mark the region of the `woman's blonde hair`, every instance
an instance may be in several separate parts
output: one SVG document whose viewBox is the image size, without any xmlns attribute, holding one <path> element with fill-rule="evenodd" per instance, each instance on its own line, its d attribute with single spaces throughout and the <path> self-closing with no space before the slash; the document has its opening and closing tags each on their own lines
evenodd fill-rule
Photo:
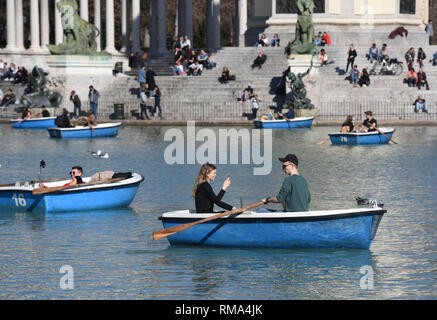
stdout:
<svg viewBox="0 0 437 320">
<path fill-rule="evenodd" d="M 192 197 L 195 198 L 197 189 L 199 185 L 200 184 L 206 181 L 209 182 L 208 175 L 208 174 L 214 170 L 216 170 L 216 168 L 214 165 L 207 163 L 203 165 L 202 166 L 196 180 L 192 194 Z"/>
</svg>

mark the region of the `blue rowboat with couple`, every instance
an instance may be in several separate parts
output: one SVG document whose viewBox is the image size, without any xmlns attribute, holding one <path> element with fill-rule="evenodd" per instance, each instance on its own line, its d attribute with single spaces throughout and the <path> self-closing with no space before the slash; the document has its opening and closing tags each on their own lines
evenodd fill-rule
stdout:
<svg viewBox="0 0 437 320">
<path fill-rule="evenodd" d="M 171 245 L 191 245 L 237 247 L 278 248 L 361 248 L 368 249 L 375 237 L 380 222 L 386 210 L 376 206 L 374 207 L 337 210 L 298 212 L 274 212 L 267 210 L 249 211 L 236 215 L 230 215 L 195 225 L 182 231 L 168 235 L 167 238 Z M 200 214 L 192 213 L 188 210 L 164 213 L 160 218 L 165 229 L 192 222 L 214 216 L 216 214 Z"/>
<path fill-rule="evenodd" d="M 38 182 L 30 182 L 18 183 L 7 185 L 0 185 L 0 211 L 17 212 L 26 212 L 49 213 L 75 211 L 101 210 L 127 207 L 133 200 L 140 184 L 144 179 L 139 173 L 133 173 L 130 178 L 109 179 L 102 181 L 94 182 L 90 182 L 90 177 L 83 178 L 83 184 L 72 186 L 64 186 L 70 180 L 63 180 L 44 183 L 45 188 L 41 188 Z"/>
<path fill-rule="evenodd" d="M 387 144 L 391 139 L 395 131 L 395 129 L 387 127 L 388 128 L 378 128 L 379 131 L 365 132 L 358 132 L 336 133 L 330 133 L 329 135 L 332 145 L 366 145 Z"/>
<path fill-rule="evenodd" d="M 301 117 L 297 118 L 291 119 L 267 120 L 255 120 L 254 123 L 256 128 L 265 129 L 284 129 L 307 128 L 311 128 L 314 118 L 315 117 Z"/>
<path fill-rule="evenodd" d="M 55 121 L 56 117 L 43 117 L 41 118 L 19 119 L 12 119 L 10 122 L 10 126 L 15 129 L 44 129 L 52 127 L 55 127 Z"/>
<path fill-rule="evenodd" d="M 61 128 L 53 127 L 47 129 L 51 138 L 94 138 L 109 137 L 113 137 L 117 136 L 122 122 L 117 122 L 115 123 L 103 123 L 91 126 L 79 126 L 68 128 Z"/>
</svg>

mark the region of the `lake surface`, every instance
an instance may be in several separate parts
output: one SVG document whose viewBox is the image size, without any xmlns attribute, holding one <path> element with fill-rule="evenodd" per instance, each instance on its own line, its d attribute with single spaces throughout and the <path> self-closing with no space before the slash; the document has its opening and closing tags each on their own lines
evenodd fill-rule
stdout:
<svg viewBox="0 0 437 320">
<path fill-rule="evenodd" d="M 170 127 L 122 127 L 118 138 L 79 140 L 64 140 L 50 139 L 45 131 L 25 131 L 6 129 L 4 124 L 0 128 L 0 183 L 39 179 L 39 160 L 44 159 L 48 165 L 43 171 L 43 178 L 68 177 L 71 166 L 82 165 L 85 177 L 104 169 L 119 172 L 136 171 L 145 177 L 130 208 L 121 210 L 46 214 L 0 212 L 0 299 L 437 299 L 437 127 L 398 127 L 393 137 L 398 144 L 364 147 L 347 147 L 315 144 L 338 127 L 315 127 L 309 130 L 273 131 L 272 171 L 267 175 L 253 175 L 253 164 L 219 164 L 214 189 L 218 192 L 227 174 L 231 175 L 232 183 L 223 200 L 239 208 L 241 197 L 244 205 L 257 202 L 263 197 L 277 195 L 284 177 L 278 158 L 294 152 L 299 158 L 299 171 L 309 182 L 312 199 L 309 210 L 338 209 L 356 207 L 355 196 L 378 199 L 388 211 L 382 220 L 370 250 L 328 249 L 288 250 L 236 249 L 201 247 L 170 247 L 167 240 L 152 241 L 152 233 L 163 228 L 158 216 L 165 212 L 180 209 L 194 209 L 194 200 L 190 197 L 200 164 L 167 164 L 164 155 L 171 142 L 163 139 Z M 60 267 L 70 265 L 74 272 L 74 290 L 62 290 Z M 373 289 L 362 289 L 360 285 L 363 275 L 359 269 L 369 265 L 374 272 Z M 99 149 L 110 154 L 110 159 L 102 159 L 88 153 Z M 268 208 L 281 208 L 270 203 Z M 219 137 L 219 128 L 212 130 Z"/>
</svg>

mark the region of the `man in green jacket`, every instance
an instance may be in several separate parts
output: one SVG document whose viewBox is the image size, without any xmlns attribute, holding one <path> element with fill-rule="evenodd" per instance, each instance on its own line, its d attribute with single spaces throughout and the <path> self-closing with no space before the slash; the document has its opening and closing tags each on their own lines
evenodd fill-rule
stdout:
<svg viewBox="0 0 437 320">
<path fill-rule="evenodd" d="M 264 199 L 261 200 L 266 203 L 270 202 L 277 203 L 283 203 L 285 212 L 299 212 L 308 211 L 311 196 L 309 190 L 307 181 L 299 173 L 297 168 L 298 164 L 298 158 L 293 154 L 289 154 L 284 158 L 278 158 L 282 163 L 282 169 L 287 175 L 277 196 Z"/>
</svg>

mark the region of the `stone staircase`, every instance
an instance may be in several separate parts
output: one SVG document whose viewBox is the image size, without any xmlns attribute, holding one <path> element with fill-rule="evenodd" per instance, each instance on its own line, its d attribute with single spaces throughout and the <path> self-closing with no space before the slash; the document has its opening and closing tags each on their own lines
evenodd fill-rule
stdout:
<svg viewBox="0 0 437 320">
<path fill-rule="evenodd" d="M 275 95 L 275 88 L 281 78 L 283 72 L 288 66 L 283 47 L 271 48 L 263 48 L 268 58 L 262 69 L 251 70 L 250 66 L 261 48 L 255 47 L 225 47 L 211 55 L 217 66 L 211 70 L 204 70 L 202 76 L 173 76 L 170 68 L 173 63 L 173 58 L 170 54 L 164 57 L 151 59 L 148 63 L 157 74 L 156 81 L 162 92 L 161 104 L 163 111 L 163 118 L 167 120 L 250 120 L 251 103 L 240 103 L 236 101 L 237 94 L 250 83 L 262 101 L 260 108 L 261 110 L 267 106 L 281 106 L 285 97 Z M 423 46 L 427 58 L 424 69 L 427 74 L 430 87 L 429 92 L 423 88 L 420 92 L 428 102 L 430 114 L 414 114 L 412 105 L 419 92 L 416 88 L 410 88 L 402 82 L 407 73 L 404 56 L 410 45 L 400 41 L 396 47 L 388 47 L 390 57 L 403 62 L 404 71 L 400 76 L 372 75 L 370 87 L 354 88 L 345 78 L 349 75 L 345 74 L 347 46 L 324 47 L 330 59 L 335 59 L 335 63 L 321 68 L 316 83 L 316 90 L 312 84 L 307 86 L 309 96 L 316 102 L 317 118 L 321 120 L 342 120 L 350 113 L 357 119 L 362 119 L 364 111 L 371 109 L 378 118 L 388 120 L 437 119 L 437 68 L 428 63 L 437 47 Z M 139 85 L 135 78 L 135 70 L 124 75 L 112 78 L 110 84 L 98 86 L 101 96 L 99 103 L 99 118 L 107 120 L 114 111 L 114 104 L 123 103 L 125 107 L 124 114 L 126 119 L 135 119 L 133 113 L 140 111 L 138 92 Z M 370 63 L 365 57 L 369 46 L 357 46 L 358 56 L 355 61 L 360 70 L 371 67 Z M 229 67 L 231 75 L 236 75 L 236 80 L 225 84 L 219 84 L 218 79 L 224 66 Z M 88 104 L 86 97 L 81 97 L 83 110 L 87 110 Z M 4 92 L 12 84 L 3 82 L 0 86 Z M 417 62 L 413 67 L 418 68 Z M 150 99 L 151 106 L 154 99 Z M 72 109 L 72 104 L 67 106 Z"/>
<path fill-rule="evenodd" d="M 320 101 L 319 115 L 329 121 L 329 115 L 337 118 L 338 109 L 346 110 L 361 119 L 364 106 L 383 117 L 390 115 L 399 119 L 392 111 L 397 110 L 399 114 L 407 114 L 403 118 L 417 119 L 419 117 L 426 119 L 437 119 L 436 107 L 437 95 L 437 69 L 429 61 L 437 50 L 436 46 L 423 47 L 427 57 L 424 67 L 430 87 L 430 91 L 423 88 L 419 90 L 415 87 L 410 87 L 402 80 L 407 77 L 408 70 L 404 56 L 410 46 L 406 45 L 393 48 L 388 47 L 389 56 L 403 62 L 403 71 L 399 76 L 383 75 L 370 75 L 371 83 L 369 87 L 353 87 L 346 78 L 349 73 L 345 74 L 347 51 L 349 47 L 324 47 L 330 60 L 334 59 L 335 63 L 322 67 L 320 73 L 319 83 L 322 94 Z M 354 60 L 360 71 L 364 68 L 370 70 L 373 66 L 365 56 L 368 52 L 369 47 L 356 47 L 358 57 Z M 420 93 L 427 100 L 430 111 L 430 115 L 414 114 L 412 104 Z M 416 61 L 413 66 L 417 72 L 420 67 Z M 417 47 L 415 47 L 417 56 Z"/>
</svg>

